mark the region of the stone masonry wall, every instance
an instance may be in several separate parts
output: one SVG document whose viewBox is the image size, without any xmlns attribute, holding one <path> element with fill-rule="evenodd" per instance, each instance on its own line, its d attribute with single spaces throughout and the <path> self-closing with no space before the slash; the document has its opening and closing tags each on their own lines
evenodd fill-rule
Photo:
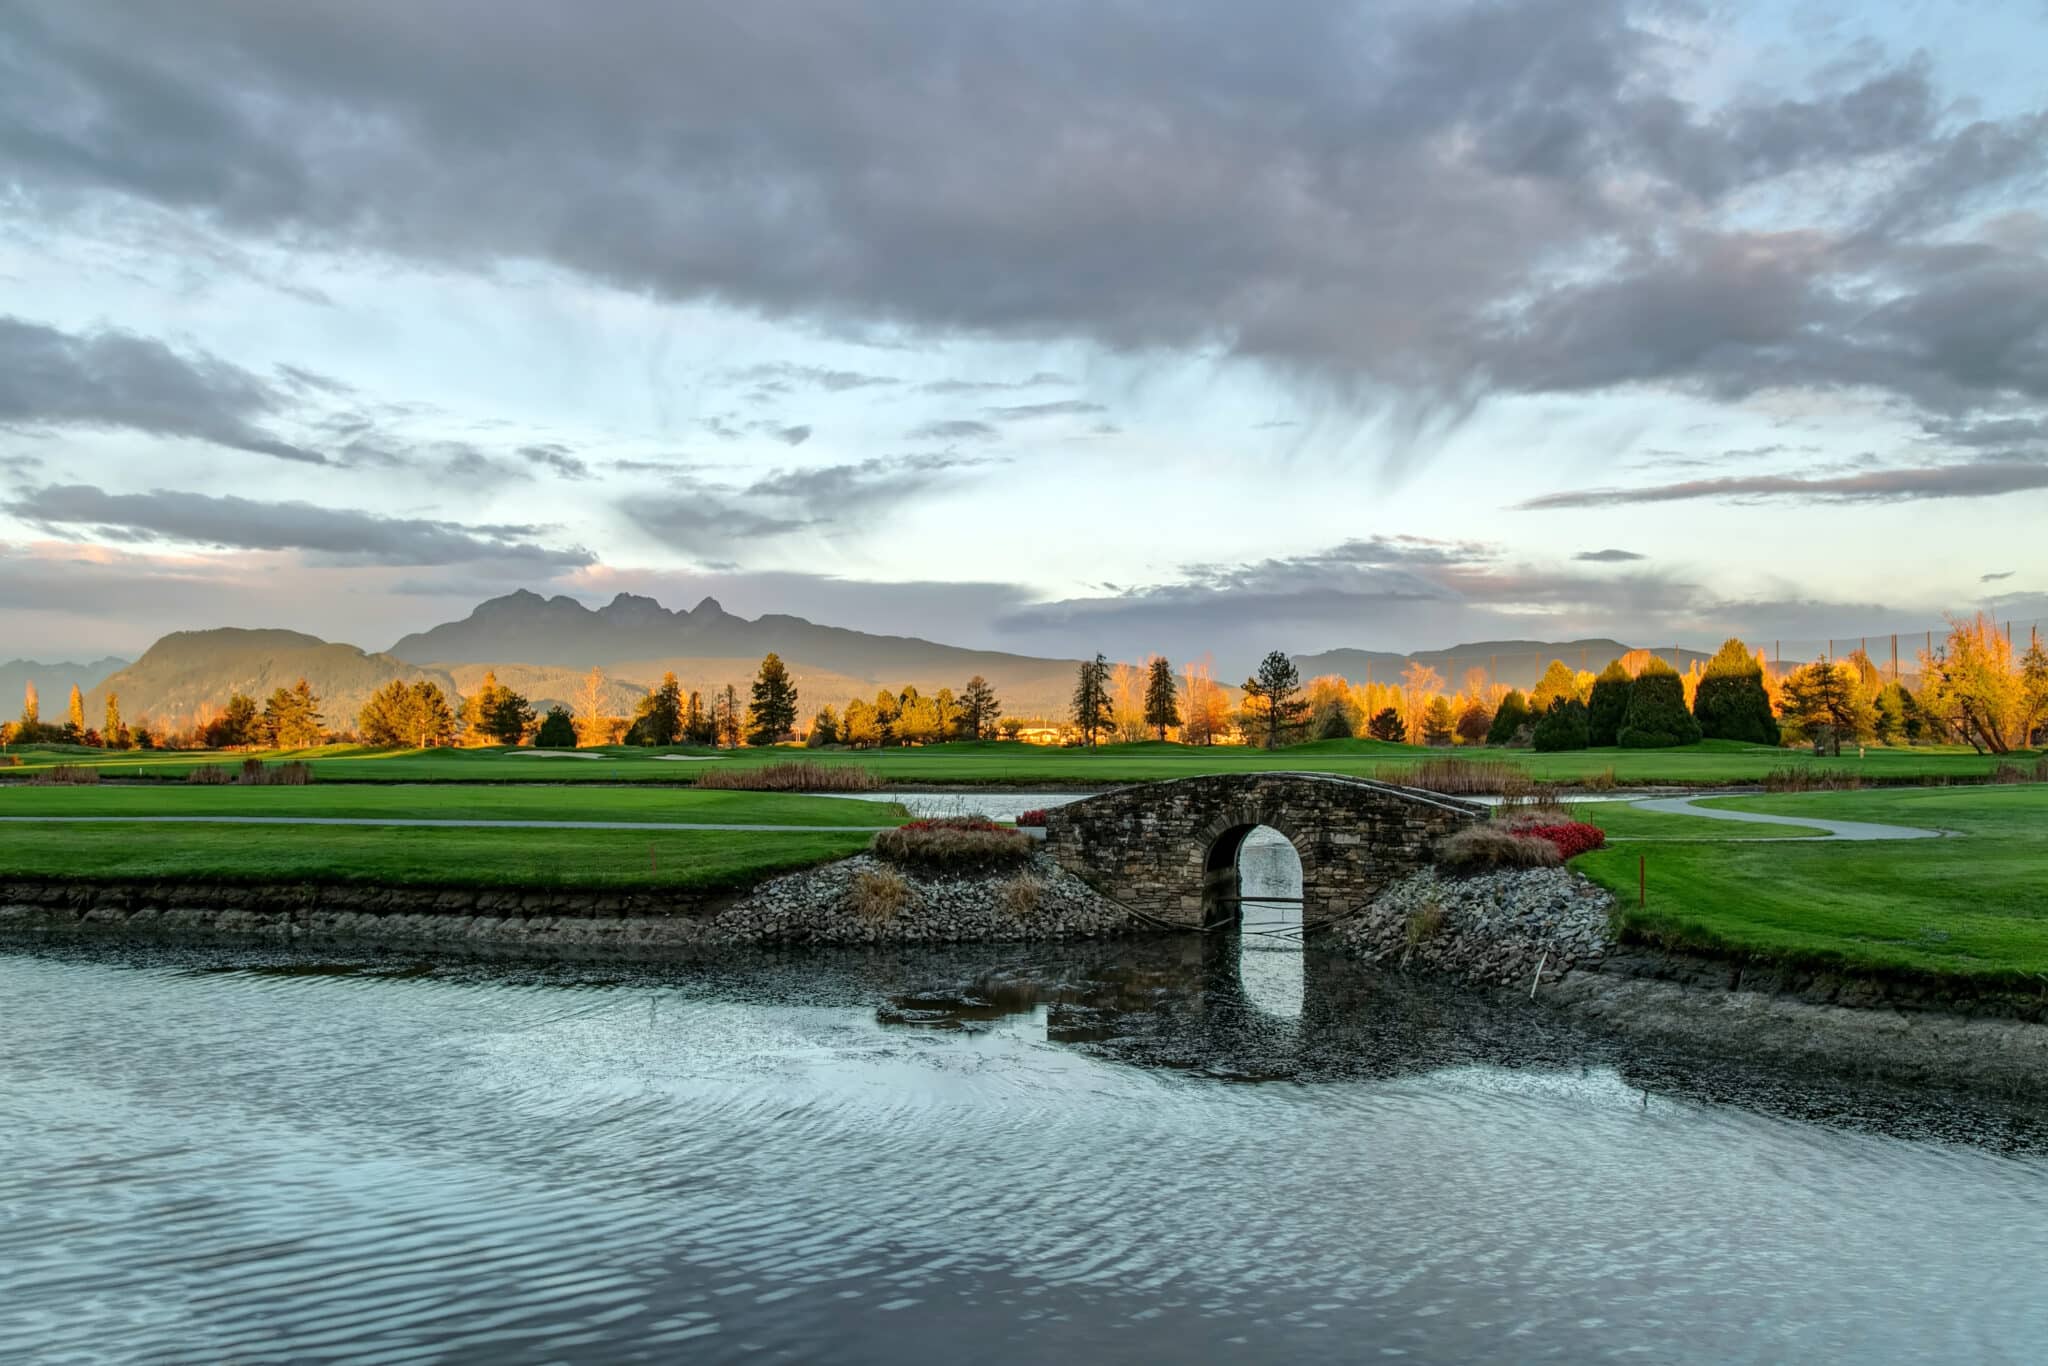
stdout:
<svg viewBox="0 0 2048 1366">
<path fill-rule="evenodd" d="M 1382 886 L 1432 863 L 1431 846 L 1438 837 L 1483 817 L 1484 808 L 1435 794 L 1372 781 L 1325 774 L 1272 772 L 1208 776 L 1122 787 L 1048 813 L 1048 850 L 1060 865 L 1131 910 L 1171 923 L 1198 927 L 1214 915 L 1217 879 L 1204 891 L 1210 848 L 1251 826 L 1267 825 L 1292 841 L 1302 864 L 1305 923 L 1349 912 L 1365 905 Z"/>
</svg>

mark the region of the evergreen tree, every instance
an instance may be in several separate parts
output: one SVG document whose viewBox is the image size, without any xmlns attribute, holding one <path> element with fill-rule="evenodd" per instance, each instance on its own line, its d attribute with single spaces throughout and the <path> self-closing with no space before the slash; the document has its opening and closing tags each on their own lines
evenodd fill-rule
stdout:
<svg viewBox="0 0 2048 1366">
<path fill-rule="evenodd" d="M 1529 699 L 1531 713 L 1539 717 L 1547 714 L 1552 704 L 1561 698 L 1576 698 L 1578 694 L 1578 675 L 1561 660 L 1553 660 L 1540 679 Z"/>
<path fill-rule="evenodd" d="M 1163 656 L 1155 656 L 1150 662 L 1144 702 L 1144 723 L 1156 730 L 1158 739 L 1165 741 L 1167 729 L 1181 725 L 1176 681 L 1171 665 Z"/>
<path fill-rule="evenodd" d="M 1486 744 L 1503 746 L 1515 743 L 1521 731 L 1533 725 L 1533 717 L 1526 699 L 1519 690 L 1510 690 L 1502 700 L 1495 712 L 1486 735 Z"/>
<path fill-rule="evenodd" d="M 498 684 L 493 671 L 487 671 L 478 692 L 465 703 L 464 712 L 468 733 L 483 743 L 512 746 L 520 743 L 537 718 L 526 698 L 508 687 Z"/>
<path fill-rule="evenodd" d="M 709 746 L 717 744 L 717 732 L 713 719 L 706 707 L 700 692 L 692 690 L 688 695 L 682 714 L 682 736 L 685 743 L 695 746 Z"/>
<path fill-rule="evenodd" d="M 872 705 L 857 698 L 849 702 L 846 707 L 840 733 L 844 743 L 859 749 L 873 748 L 880 745 L 882 737 L 881 729 Z"/>
<path fill-rule="evenodd" d="M 1405 740 L 1406 730 L 1398 709 L 1388 706 L 1374 714 L 1368 721 L 1367 734 L 1370 739 L 1393 743 L 1399 743 Z"/>
<path fill-rule="evenodd" d="M 990 685 L 982 676 L 977 674 L 969 679 L 960 697 L 959 728 L 967 739 L 978 740 L 992 738 L 1002 711 L 1001 704 Z"/>
<path fill-rule="evenodd" d="M 1701 727 L 1686 706 L 1683 681 L 1667 663 L 1653 658 L 1631 687 L 1626 712 L 1617 736 L 1617 743 L 1624 748 L 1661 748 L 1697 743 L 1701 737 Z"/>
<path fill-rule="evenodd" d="M 1819 660 L 1793 671 L 1784 679 L 1782 708 L 1787 736 L 1825 746 L 1836 756 L 1844 739 L 1854 742 L 1867 738 L 1875 731 L 1875 709 L 1863 698 L 1860 677 L 1848 664 Z"/>
<path fill-rule="evenodd" d="M 306 679 L 300 678 L 291 689 L 277 688 L 266 701 L 260 724 L 260 739 L 270 748 L 296 749 L 317 746 L 324 738 L 324 719 L 319 710 L 319 698 L 312 691 Z"/>
<path fill-rule="evenodd" d="M 1342 705 L 1329 705 L 1311 717 L 1309 731 L 1312 737 L 1317 740 L 1345 739 L 1354 737 L 1350 711 Z"/>
<path fill-rule="evenodd" d="M 676 745 L 685 737 L 686 719 L 680 684 L 671 670 L 664 673 L 661 684 L 638 702 L 625 739 L 628 744 L 647 747 Z"/>
<path fill-rule="evenodd" d="M 208 748 L 216 749 L 240 748 L 251 744 L 257 739 L 260 725 L 258 709 L 253 698 L 238 692 L 232 694 L 224 711 L 203 729 L 203 738 Z"/>
<path fill-rule="evenodd" d="M 1901 684 L 1893 682 L 1882 687 L 1875 701 L 1875 733 L 1878 740 L 1885 745 L 1903 744 L 1908 740 L 1906 718 L 1911 696 Z"/>
<path fill-rule="evenodd" d="M 798 692 L 778 654 L 770 652 L 763 659 L 752 687 L 746 711 L 746 740 L 749 746 L 760 747 L 779 743 L 793 734 L 797 717 Z"/>
<path fill-rule="evenodd" d="M 717 702 L 719 736 L 721 745 L 726 748 L 736 748 L 741 744 L 742 713 L 735 685 L 728 683 L 720 693 Z"/>
<path fill-rule="evenodd" d="M 910 689 L 898 715 L 895 725 L 898 740 L 904 744 L 926 745 L 942 741 L 945 736 L 942 715 L 935 699 L 921 696 L 914 689 Z"/>
<path fill-rule="evenodd" d="M 1736 740 L 1775 746 L 1781 738 L 1764 682 L 1761 665 L 1741 640 L 1730 637 L 1707 663 L 1693 702 L 1693 712 L 1703 738 Z"/>
<path fill-rule="evenodd" d="M 534 741 L 537 747 L 549 749 L 577 749 L 577 736 L 574 716 L 564 707 L 558 704 L 551 707 L 540 722 Z"/>
<path fill-rule="evenodd" d="M 806 740 L 807 747 L 816 748 L 840 744 L 839 720 L 833 708 L 828 704 L 816 714 Z"/>
<path fill-rule="evenodd" d="M 419 680 L 412 685 L 408 693 L 409 705 L 406 712 L 408 728 L 399 743 L 416 744 L 421 748 L 453 745 L 458 733 L 457 719 L 447 697 L 435 682 L 429 680 Z"/>
<path fill-rule="evenodd" d="M 1279 747 L 1283 735 L 1291 732 L 1305 716 L 1308 704 L 1300 695 L 1300 680 L 1297 668 L 1283 651 L 1271 651 L 1262 661 L 1256 673 L 1243 684 L 1247 710 L 1254 713 L 1263 722 L 1266 749 Z"/>
<path fill-rule="evenodd" d="M 884 689 L 877 693 L 873 706 L 874 717 L 878 733 L 877 747 L 889 747 L 897 742 L 895 726 L 901 712 L 901 702 L 899 696 Z"/>
<path fill-rule="evenodd" d="M 1481 700 L 1475 699 L 1468 703 L 1457 719 L 1455 730 L 1457 738 L 1468 745 L 1481 745 L 1487 740 L 1493 717 Z"/>
<path fill-rule="evenodd" d="M 1099 732 L 1110 727 L 1109 667 L 1103 655 L 1098 653 L 1092 661 L 1085 661 L 1080 665 L 1072 705 L 1073 720 L 1083 739 L 1083 744 L 1091 748 L 1095 746 Z"/>
<path fill-rule="evenodd" d="M 1426 745 L 1441 747 L 1452 745 L 1455 732 L 1455 719 L 1449 700 L 1440 694 L 1432 697 L 1424 710 L 1423 725 L 1423 740 Z"/>
<path fill-rule="evenodd" d="M 957 737 L 960 712 L 960 704 L 949 687 L 941 687 L 933 699 L 933 707 L 938 721 L 938 740 L 949 741 Z"/>
<path fill-rule="evenodd" d="M 1608 664 L 1595 680 L 1588 703 L 1588 728 L 1590 745 L 1596 747 L 1616 745 L 1619 730 L 1626 715 L 1633 678 L 1621 660 L 1617 659 Z"/>
<path fill-rule="evenodd" d="M 1565 696 L 1554 702 L 1536 722 L 1533 733 L 1533 749 L 1548 752 L 1584 749 L 1588 747 L 1590 736 L 1587 705 L 1571 696 Z"/>
</svg>

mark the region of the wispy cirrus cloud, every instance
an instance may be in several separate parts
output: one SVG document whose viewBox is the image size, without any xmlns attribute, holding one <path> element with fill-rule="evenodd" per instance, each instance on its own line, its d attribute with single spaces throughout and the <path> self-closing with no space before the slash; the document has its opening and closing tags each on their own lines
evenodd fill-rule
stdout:
<svg viewBox="0 0 2048 1366">
<path fill-rule="evenodd" d="M 2048 465 L 2018 462 L 1982 462 L 1967 464 L 1874 470 L 1855 474 L 1816 476 L 1786 475 L 1729 476 L 1627 488 L 1600 488 L 1541 495 L 1513 506 L 1525 511 L 1609 507 L 1709 499 L 1748 500 L 1780 499 L 1823 502 L 1879 502 L 1988 497 L 2048 487 Z"/>
</svg>

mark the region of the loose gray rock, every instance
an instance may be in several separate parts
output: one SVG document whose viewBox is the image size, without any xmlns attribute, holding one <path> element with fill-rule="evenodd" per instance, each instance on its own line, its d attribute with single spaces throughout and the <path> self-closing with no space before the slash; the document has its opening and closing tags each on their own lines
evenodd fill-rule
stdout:
<svg viewBox="0 0 2048 1366">
<path fill-rule="evenodd" d="M 1570 969 L 1595 967 L 1614 946 L 1609 923 L 1614 903 L 1610 894 L 1567 868 L 1501 870 L 1469 877 L 1453 877 L 1429 869 L 1387 886 L 1362 912 L 1331 927 L 1333 935 L 1348 951 L 1378 966 L 1441 972 L 1492 985 L 1530 985 L 1541 963 L 1546 981 Z"/>
</svg>

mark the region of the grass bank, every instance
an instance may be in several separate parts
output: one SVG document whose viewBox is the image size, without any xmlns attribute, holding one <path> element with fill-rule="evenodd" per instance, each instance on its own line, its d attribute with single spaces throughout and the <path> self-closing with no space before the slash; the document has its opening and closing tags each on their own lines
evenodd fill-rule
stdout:
<svg viewBox="0 0 2048 1366">
<path fill-rule="evenodd" d="M 302 883 L 400 886 L 705 890 L 748 886 L 766 876 L 852 855 L 867 847 L 869 834 L 820 828 L 816 833 L 652 832 L 564 830 L 420 829 L 377 827 L 176 826 L 144 833 L 131 824 L 11 825 L 0 836 L 0 877 L 90 881 L 185 880 L 253 884 Z"/>
<path fill-rule="evenodd" d="M 1622 843 L 1575 860 L 1573 865 L 1618 894 L 1624 933 L 1636 941 L 1669 948 L 1759 959 L 1799 968 L 1844 971 L 1966 987 L 2048 989 L 2048 787 L 2037 785 L 1744 797 L 1711 802 L 1746 811 L 1917 826 L 1955 831 L 1955 839 L 1910 841 L 1757 843 L 1736 837 L 1714 842 Z M 1647 861 L 1648 905 L 1636 906 L 1639 856 Z"/>
<path fill-rule="evenodd" d="M 897 804 L 781 794 L 665 788 L 637 789 L 603 787 L 408 785 L 316 784 L 298 787 L 222 787 L 176 784 L 141 787 L 0 787 L 0 816 L 253 816 L 282 817 L 547 820 L 796 825 L 834 827 L 885 825 L 908 817 Z"/>
</svg>

